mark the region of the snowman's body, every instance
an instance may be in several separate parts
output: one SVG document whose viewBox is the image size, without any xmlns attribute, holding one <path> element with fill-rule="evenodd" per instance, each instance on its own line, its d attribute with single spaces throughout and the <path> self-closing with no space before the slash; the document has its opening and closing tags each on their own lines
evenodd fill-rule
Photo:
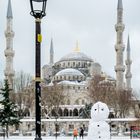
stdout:
<svg viewBox="0 0 140 140">
<path fill-rule="evenodd" d="M 109 114 L 109 110 L 106 104 L 105 104 L 101 102 L 98 102 L 94 104 L 91 110 L 91 119 L 89 123 L 88 138 L 88 140 L 109 140 L 110 138 L 110 128 L 108 124 L 105 120 L 107 119 Z"/>
</svg>

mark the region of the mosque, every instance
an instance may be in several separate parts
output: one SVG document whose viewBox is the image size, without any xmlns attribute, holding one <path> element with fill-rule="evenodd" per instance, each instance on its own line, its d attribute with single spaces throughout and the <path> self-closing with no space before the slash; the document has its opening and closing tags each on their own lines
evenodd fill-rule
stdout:
<svg viewBox="0 0 140 140">
<path fill-rule="evenodd" d="M 127 50 L 126 48 L 127 57 L 124 65 L 124 54 L 125 46 L 123 42 L 123 32 L 125 28 L 123 21 L 123 5 L 122 0 L 118 0 L 117 15 L 117 22 L 115 26 L 116 34 L 117 34 L 117 38 L 115 46 L 116 56 L 116 64 L 115 66 L 116 78 L 113 78 L 105 73 L 102 69 L 102 67 L 99 63 L 94 60 L 89 56 L 80 51 L 78 43 L 77 43 L 74 51 L 64 56 L 56 62 L 54 62 L 54 52 L 53 39 L 51 40 L 50 47 L 50 62 L 42 67 L 42 72 L 43 82 L 45 87 L 54 85 L 52 83 L 56 83 L 60 85 L 63 85 L 65 93 L 68 94 L 65 104 L 60 106 L 60 118 L 69 119 L 78 118 L 80 113 L 82 109 L 86 103 L 90 103 L 91 101 L 88 95 L 88 83 L 90 79 L 95 75 L 99 75 L 104 78 L 104 82 L 109 82 L 115 85 L 117 90 L 123 89 L 132 90 L 131 83 L 132 74 L 131 73 L 131 67 L 132 61 L 131 61 L 129 37 L 128 36 Z M 14 33 L 12 25 L 13 17 L 12 11 L 11 0 L 9 0 L 8 4 L 7 17 L 7 27 L 5 32 L 6 42 L 5 56 L 6 58 L 6 64 L 4 73 L 6 78 L 9 82 L 12 87 L 13 81 L 15 74 L 13 66 L 13 60 L 14 56 L 13 43 Z M 25 120 L 27 120 L 23 123 L 21 128 L 25 129 L 24 131 L 28 130 L 32 130 L 34 127 L 34 123 L 29 118 L 34 116 L 34 107 L 30 108 L 26 107 L 26 101 L 23 108 L 26 109 Z M 69 131 L 75 127 L 75 126 L 79 127 L 79 122 L 75 122 L 71 120 L 67 120 L 67 124 L 66 122 L 61 123 L 61 128 L 65 128 L 65 130 Z M 54 122 L 49 121 L 45 121 L 42 125 L 43 130 L 47 133 L 48 129 L 47 126 L 54 128 Z M 82 124 L 87 126 L 87 120 Z M 125 76 L 125 81 L 124 79 Z"/>
</svg>

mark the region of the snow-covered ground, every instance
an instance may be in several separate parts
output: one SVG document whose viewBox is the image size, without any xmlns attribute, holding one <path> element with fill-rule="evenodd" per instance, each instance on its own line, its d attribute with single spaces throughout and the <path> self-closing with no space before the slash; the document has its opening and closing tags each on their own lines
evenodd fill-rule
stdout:
<svg viewBox="0 0 140 140">
<path fill-rule="evenodd" d="M 17 136 L 10 136 L 8 140 L 34 140 L 35 138 L 36 137 L 28 136 L 23 136 L 25 137 Z M 130 137 L 122 137 L 118 136 L 120 137 L 112 137 L 111 140 L 130 140 Z M 73 137 L 64 137 L 60 136 L 57 138 L 57 140 L 73 140 Z M 55 137 L 42 137 L 42 140 L 56 140 L 56 139 Z M 4 140 L 3 137 L 0 137 L 0 140 Z M 86 138 L 85 136 L 83 140 L 87 140 L 87 136 Z M 81 140 L 83 139 L 80 139 L 78 136 L 77 140 Z M 138 140 L 140 139 L 136 139 L 134 140 Z M 7 140 L 6 138 L 5 140 Z"/>
</svg>

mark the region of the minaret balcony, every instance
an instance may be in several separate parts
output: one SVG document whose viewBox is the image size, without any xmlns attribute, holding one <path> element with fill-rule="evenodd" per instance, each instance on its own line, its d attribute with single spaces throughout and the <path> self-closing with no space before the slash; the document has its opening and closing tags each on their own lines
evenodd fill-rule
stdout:
<svg viewBox="0 0 140 140">
<path fill-rule="evenodd" d="M 116 72 L 120 71 L 124 72 L 125 70 L 125 66 L 123 65 L 117 65 L 116 67 L 115 65 L 115 70 Z"/>
<path fill-rule="evenodd" d="M 4 70 L 5 77 L 6 76 L 12 76 L 12 78 L 15 74 L 15 71 L 13 70 Z"/>
<path fill-rule="evenodd" d="M 125 79 L 132 78 L 132 76 L 131 72 L 127 72 L 125 76 L 127 78 Z"/>
<path fill-rule="evenodd" d="M 123 52 L 125 48 L 125 45 L 123 44 L 116 44 L 115 47 L 116 53 L 118 51 Z"/>
<path fill-rule="evenodd" d="M 131 65 L 132 64 L 132 60 L 127 60 L 125 61 L 126 65 Z"/>
<path fill-rule="evenodd" d="M 13 38 L 15 34 L 13 31 L 5 31 L 5 37 L 7 38 L 10 37 L 8 38 Z"/>
<path fill-rule="evenodd" d="M 8 56 L 12 56 L 13 57 L 15 53 L 16 52 L 10 49 L 8 49 L 4 51 L 5 53 L 6 58 Z"/>
<path fill-rule="evenodd" d="M 119 32 L 123 32 L 125 28 L 125 25 L 121 23 L 117 23 L 115 26 L 116 32 L 121 31 Z"/>
</svg>

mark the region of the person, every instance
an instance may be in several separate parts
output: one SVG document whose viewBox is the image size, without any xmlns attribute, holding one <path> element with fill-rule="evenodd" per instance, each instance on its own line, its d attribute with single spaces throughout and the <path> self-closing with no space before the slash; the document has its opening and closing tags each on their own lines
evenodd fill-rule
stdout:
<svg viewBox="0 0 140 140">
<path fill-rule="evenodd" d="M 79 133 L 80 139 L 82 136 L 82 140 L 84 135 L 84 130 L 81 126 L 80 128 L 80 132 Z"/>
<path fill-rule="evenodd" d="M 78 132 L 79 131 L 75 128 L 73 131 L 73 140 L 76 139 L 77 140 Z"/>
</svg>

